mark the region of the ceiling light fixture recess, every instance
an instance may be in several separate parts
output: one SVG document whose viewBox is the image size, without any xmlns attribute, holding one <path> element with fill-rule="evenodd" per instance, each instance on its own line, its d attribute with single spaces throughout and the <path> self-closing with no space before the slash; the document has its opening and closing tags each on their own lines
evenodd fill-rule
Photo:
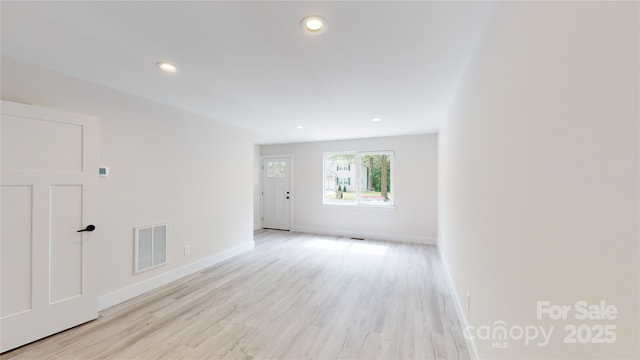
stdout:
<svg viewBox="0 0 640 360">
<path fill-rule="evenodd" d="M 170 73 L 177 72 L 177 67 L 174 65 L 170 63 L 166 62 L 157 62 L 156 65 L 157 67 L 166 72 L 172 72 Z"/>
<path fill-rule="evenodd" d="M 382 119 L 378 117 L 374 117 L 376 118 L 372 118 L 371 121 L 374 122 L 378 122 L 382 121 Z"/>
<path fill-rule="evenodd" d="M 301 125 L 299 125 L 295 127 L 297 128 L 295 129 L 302 129 L 305 127 Z"/>
<path fill-rule="evenodd" d="M 314 34 L 319 34 L 325 31 L 327 27 L 327 23 L 326 20 L 319 16 L 314 15 L 312 16 L 308 16 L 303 18 L 301 22 L 302 27 L 308 32 Z"/>
</svg>

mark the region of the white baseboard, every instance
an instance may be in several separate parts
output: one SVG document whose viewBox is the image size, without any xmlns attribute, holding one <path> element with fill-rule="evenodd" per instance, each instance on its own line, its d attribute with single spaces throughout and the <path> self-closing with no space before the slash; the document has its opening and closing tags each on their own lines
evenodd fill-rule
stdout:
<svg viewBox="0 0 640 360">
<path fill-rule="evenodd" d="M 453 298 L 455 305 L 457 315 L 460 320 L 463 331 L 468 325 L 468 323 L 465 314 L 464 308 L 456 290 L 449 268 L 444 257 L 439 248 L 438 248 L 441 261 L 445 278 L 451 294 Z M 477 349 L 473 340 L 465 337 L 465 341 L 469 353 L 470 359 L 474 360 L 478 360 Z"/>
<path fill-rule="evenodd" d="M 101 311 L 169 283 L 226 260 L 240 254 L 251 250 L 255 248 L 255 241 L 249 241 L 232 248 L 210 256 L 198 261 L 170 271 L 104 295 L 99 296 L 98 301 L 99 312 Z"/>
<path fill-rule="evenodd" d="M 367 239 L 391 241 L 415 243 L 422 244 L 433 245 L 437 245 L 437 239 L 433 237 L 413 235 L 405 235 L 386 233 L 372 233 L 355 231 L 335 230 L 324 228 L 300 227 L 292 226 L 290 231 L 302 232 L 306 233 L 339 236 L 363 238 Z"/>
</svg>

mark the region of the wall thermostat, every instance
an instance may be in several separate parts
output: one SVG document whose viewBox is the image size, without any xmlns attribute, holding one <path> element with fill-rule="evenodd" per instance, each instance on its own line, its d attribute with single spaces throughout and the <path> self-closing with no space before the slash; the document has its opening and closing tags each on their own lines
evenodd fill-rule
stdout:
<svg viewBox="0 0 640 360">
<path fill-rule="evenodd" d="M 100 168 L 99 166 L 99 176 L 102 177 L 108 177 L 109 175 L 109 167 L 105 166 L 101 166 Z"/>
</svg>

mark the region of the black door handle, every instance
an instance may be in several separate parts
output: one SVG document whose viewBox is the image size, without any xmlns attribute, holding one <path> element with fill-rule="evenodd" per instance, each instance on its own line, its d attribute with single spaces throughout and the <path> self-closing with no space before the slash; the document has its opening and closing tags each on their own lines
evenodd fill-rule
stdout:
<svg viewBox="0 0 640 360">
<path fill-rule="evenodd" d="M 291 197 L 287 196 L 286 199 L 289 199 Z"/>
<path fill-rule="evenodd" d="M 79 232 L 84 232 L 86 231 L 91 232 L 95 230 L 97 228 L 93 225 L 89 225 L 84 229 L 76 231 Z"/>
</svg>

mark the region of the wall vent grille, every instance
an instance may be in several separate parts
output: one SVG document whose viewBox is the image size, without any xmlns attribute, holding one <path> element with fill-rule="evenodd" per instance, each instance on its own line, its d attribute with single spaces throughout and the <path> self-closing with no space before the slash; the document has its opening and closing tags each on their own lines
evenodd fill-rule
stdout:
<svg viewBox="0 0 640 360">
<path fill-rule="evenodd" d="M 167 263 L 167 251 L 168 229 L 168 223 L 135 227 L 135 241 L 134 270 L 134 274 L 149 270 L 163 265 Z"/>
</svg>

